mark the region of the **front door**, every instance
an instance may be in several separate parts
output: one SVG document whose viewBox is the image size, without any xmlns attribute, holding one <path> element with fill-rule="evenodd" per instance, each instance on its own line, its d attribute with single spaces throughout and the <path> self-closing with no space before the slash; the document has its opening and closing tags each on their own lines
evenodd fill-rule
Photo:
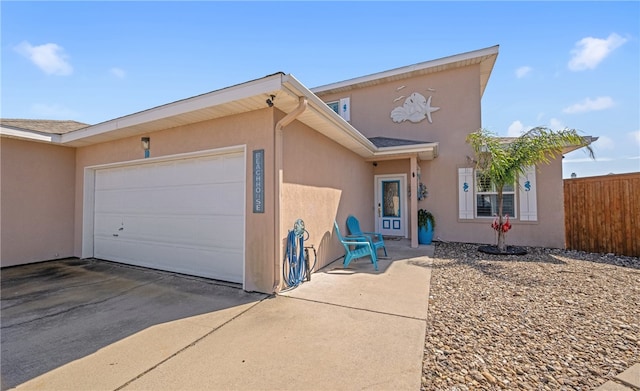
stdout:
<svg viewBox="0 0 640 391">
<path fill-rule="evenodd" d="M 406 174 L 397 174 L 395 175 L 379 175 L 375 176 L 376 189 L 375 190 L 375 199 L 376 231 L 389 236 L 397 236 L 406 237 L 407 230 L 406 205 L 407 198 L 405 193 L 406 185 Z"/>
</svg>

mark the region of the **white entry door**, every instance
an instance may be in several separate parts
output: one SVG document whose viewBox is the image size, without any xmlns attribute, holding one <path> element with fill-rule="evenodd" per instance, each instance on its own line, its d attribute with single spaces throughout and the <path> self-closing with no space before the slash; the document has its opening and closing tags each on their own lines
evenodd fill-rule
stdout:
<svg viewBox="0 0 640 391">
<path fill-rule="evenodd" d="M 228 281 L 242 283 L 244 268 L 245 157 L 244 152 L 150 162 L 96 170 L 95 179 L 94 256 L 102 259 Z"/>
<path fill-rule="evenodd" d="M 376 231 L 389 236 L 397 236 L 406 237 L 407 231 L 407 226 L 406 205 L 407 199 L 406 192 L 406 174 L 398 174 L 396 175 L 379 175 L 375 177 L 376 188 L 375 189 L 375 198 L 376 206 L 375 210 L 376 218 Z"/>
</svg>

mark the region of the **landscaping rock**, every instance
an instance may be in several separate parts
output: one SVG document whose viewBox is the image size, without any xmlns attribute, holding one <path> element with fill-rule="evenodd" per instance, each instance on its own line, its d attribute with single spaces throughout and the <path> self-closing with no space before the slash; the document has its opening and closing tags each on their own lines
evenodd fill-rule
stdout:
<svg viewBox="0 0 640 391">
<path fill-rule="evenodd" d="M 479 252 L 477 244 L 435 242 L 424 354 L 422 386 L 424 390 L 454 390 L 467 388 L 471 390 L 593 390 L 640 360 L 640 258 L 551 249 L 525 247 L 526 255 L 495 255 Z"/>
</svg>

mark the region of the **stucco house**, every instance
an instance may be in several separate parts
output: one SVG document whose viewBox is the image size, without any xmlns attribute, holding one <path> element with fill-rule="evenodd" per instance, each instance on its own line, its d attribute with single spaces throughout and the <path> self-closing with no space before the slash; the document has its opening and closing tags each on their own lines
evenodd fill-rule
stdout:
<svg viewBox="0 0 640 391">
<path fill-rule="evenodd" d="M 279 73 L 93 125 L 67 121 L 1 120 L 1 263 L 2 267 L 65 257 L 96 258 L 196 275 L 239 283 L 248 291 L 274 292 L 280 289 L 285 238 L 298 217 L 303 219 L 310 236 L 306 243 L 316 247 L 319 268 L 345 255 L 333 232 L 334 219 L 344 231 L 348 214 L 357 215 L 363 228 L 410 239 L 410 245 L 417 248 L 417 209 L 427 208 L 437 217 L 436 239 L 489 244 L 496 240 L 490 225 L 495 210 L 491 188 L 476 186 L 471 147 L 465 142 L 466 135 L 481 128 L 481 100 L 499 51 L 495 46 L 309 89 L 290 74 Z M 528 171 L 528 188 L 516 184 L 507 196 L 513 227 L 508 238 L 509 244 L 564 248 L 563 186 L 560 159 Z M 418 200 L 419 184 L 427 185 L 428 197 Z"/>
</svg>

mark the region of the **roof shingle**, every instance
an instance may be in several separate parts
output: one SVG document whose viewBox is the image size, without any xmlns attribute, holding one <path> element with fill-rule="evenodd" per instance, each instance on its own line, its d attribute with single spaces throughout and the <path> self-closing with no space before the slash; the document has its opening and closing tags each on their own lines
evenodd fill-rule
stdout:
<svg viewBox="0 0 640 391">
<path fill-rule="evenodd" d="M 79 122 L 70 120 L 46 120 L 24 119 L 0 119 L 0 125 L 22 130 L 35 131 L 50 134 L 63 134 L 87 127 L 89 124 Z"/>
<path fill-rule="evenodd" d="M 373 137 L 368 139 L 378 148 L 390 147 L 405 146 L 423 144 L 427 144 L 431 142 L 426 141 L 422 141 L 402 139 L 395 138 L 381 137 Z"/>
</svg>

